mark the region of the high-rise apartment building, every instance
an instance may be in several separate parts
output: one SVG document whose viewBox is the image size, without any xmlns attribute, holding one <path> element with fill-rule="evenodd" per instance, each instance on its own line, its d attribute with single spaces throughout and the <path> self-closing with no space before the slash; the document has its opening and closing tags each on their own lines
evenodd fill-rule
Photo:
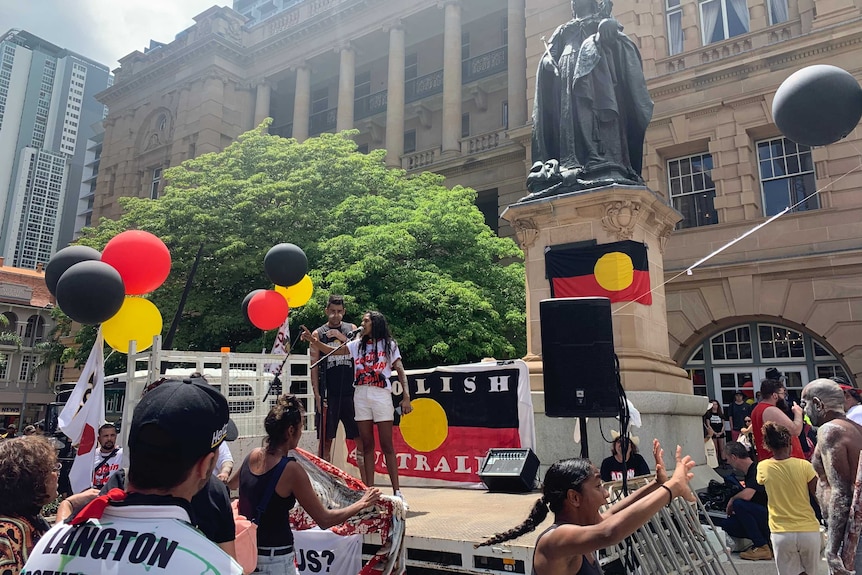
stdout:
<svg viewBox="0 0 862 575">
<path fill-rule="evenodd" d="M 47 263 L 53 253 L 71 242 L 74 231 L 87 142 L 95 133 L 92 127 L 105 116 L 105 108 L 93 96 L 109 86 L 110 71 L 107 67 L 45 41 L 25 31 L 11 30 L 0 38 L 0 251 L 8 264 L 20 268 L 35 269 L 38 263 Z"/>
</svg>

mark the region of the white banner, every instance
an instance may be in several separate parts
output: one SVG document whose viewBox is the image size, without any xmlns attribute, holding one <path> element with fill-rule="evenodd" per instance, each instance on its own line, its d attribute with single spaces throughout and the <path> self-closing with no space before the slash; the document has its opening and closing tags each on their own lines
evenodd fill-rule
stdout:
<svg viewBox="0 0 862 575">
<path fill-rule="evenodd" d="M 289 321 L 289 316 L 287 317 L 278 331 L 272 347 L 271 354 L 286 354 L 290 348 Z M 277 375 L 281 367 L 282 363 L 271 363 L 266 366 L 266 371 L 275 375 Z"/>
<path fill-rule="evenodd" d="M 362 567 L 362 546 L 363 536 L 359 534 L 346 536 L 337 535 L 331 531 L 314 528 L 310 529 L 294 531 L 294 542 L 298 571 L 302 575 L 316 575 L 320 574 L 349 575 L 358 574 Z"/>
<path fill-rule="evenodd" d="M 94 452 L 97 447 L 98 429 L 105 421 L 103 337 L 100 327 L 95 342 L 84 368 L 66 404 L 58 417 L 59 428 L 77 445 L 77 454 L 72 466 L 69 477 L 73 492 L 77 493 L 92 487 L 95 464 Z"/>
</svg>

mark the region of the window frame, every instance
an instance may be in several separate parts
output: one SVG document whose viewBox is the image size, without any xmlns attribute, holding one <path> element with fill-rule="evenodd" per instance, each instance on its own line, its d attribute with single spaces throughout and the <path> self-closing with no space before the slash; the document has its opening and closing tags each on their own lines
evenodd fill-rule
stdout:
<svg viewBox="0 0 862 575">
<path fill-rule="evenodd" d="M 763 214 L 768 217 L 775 215 L 788 207 L 794 206 L 791 212 L 801 212 L 817 210 L 821 208 L 819 196 L 816 192 L 817 186 L 816 182 L 817 178 L 811 147 L 795 143 L 782 136 L 755 141 L 754 146 L 758 168 L 758 178 L 760 189 Z M 777 211 L 768 210 L 766 183 L 781 181 L 788 182 L 786 202 L 783 208 Z M 797 201 L 792 198 L 789 182 L 796 178 L 802 178 L 804 182 L 809 175 L 811 179 L 811 192 L 805 196 L 806 202 Z M 776 161 L 782 162 L 784 166 L 784 174 L 778 175 L 764 176 L 764 163 L 770 164 L 770 168 L 774 170 Z M 773 144 L 781 140 L 782 154 L 778 156 L 772 156 Z M 799 170 L 791 173 L 788 167 L 787 158 L 794 158 Z M 769 150 L 769 158 L 762 158 L 760 152 L 762 147 Z M 802 170 L 803 159 L 806 155 L 810 169 Z M 792 154 L 787 154 L 788 143 L 796 148 L 796 152 Z M 808 202 L 816 205 L 811 208 L 807 207 Z"/>
<path fill-rule="evenodd" d="M 684 198 L 688 196 L 694 197 L 700 194 L 711 194 L 711 212 L 715 215 L 714 222 L 703 221 L 689 222 L 685 219 L 679 222 L 676 229 L 686 229 L 702 227 L 719 223 L 718 213 L 714 206 L 714 200 L 717 195 L 717 189 L 716 182 L 712 179 L 711 172 L 715 167 L 713 158 L 711 153 L 709 151 L 676 157 L 667 159 L 665 163 L 667 180 L 668 200 L 670 205 L 682 213 L 675 200 Z M 699 159 L 701 166 L 709 165 L 709 168 L 703 168 L 695 174 L 691 168 L 687 174 L 682 173 L 683 162 L 688 161 L 690 167 L 694 158 Z M 684 180 L 687 176 L 691 181 L 692 191 L 684 192 Z M 695 189 L 696 175 L 700 175 L 700 179 L 704 185 L 703 189 Z M 674 194 L 674 179 L 679 179 L 680 192 Z M 679 163 L 678 174 L 672 175 L 672 163 Z M 707 177 L 712 184 L 711 188 L 705 186 Z M 709 217 L 707 214 L 704 218 Z"/>
</svg>

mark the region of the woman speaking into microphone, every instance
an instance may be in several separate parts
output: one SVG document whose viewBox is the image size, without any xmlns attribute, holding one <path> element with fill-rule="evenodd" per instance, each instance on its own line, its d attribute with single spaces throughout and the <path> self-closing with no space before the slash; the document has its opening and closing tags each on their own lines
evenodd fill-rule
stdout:
<svg viewBox="0 0 862 575">
<path fill-rule="evenodd" d="M 321 353 L 350 354 L 354 362 L 354 409 L 363 449 L 365 474 L 368 486 L 374 486 L 375 468 L 375 450 L 374 425 L 377 425 L 381 451 L 384 455 L 387 469 L 395 496 L 404 499 L 400 489 L 398 474 L 398 464 L 393 443 L 393 428 L 394 414 L 392 406 L 390 377 L 393 369 L 397 374 L 404 393 L 400 406 L 404 416 L 412 411 L 406 376 L 397 343 L 392 339 L 385 316 L 377 311 L 369 311 L 364 314 L 361 324 L 361 338 L 349 341 L 344 347 L 336 348 L 321 342 L 316 332 L 311 332 L 303 325 L 301 338 Z"/>
</svg>

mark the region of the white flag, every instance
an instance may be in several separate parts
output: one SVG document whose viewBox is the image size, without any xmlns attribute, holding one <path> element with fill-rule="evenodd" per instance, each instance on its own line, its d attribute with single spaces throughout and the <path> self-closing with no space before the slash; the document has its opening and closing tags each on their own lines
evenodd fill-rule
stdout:
<svg viewBox="0 0 862 575">
<path fill-rule="evenodd" d="M 65 406 L 58 417 L 59 428 L 78 446 L 77 454 L 72 466 L 69 477 L 72 490 L 75 494 L 92 487 L 98 429 L 105 421 L 103 337 L 100 327 L 95 342 L 85 366 Z"/>
<path fill-rule="evenodd" d="M 272 348 L 271 354 L 286 354 L 290 347 L 289 322 L 289 316 L 279 329 Z M 281 363 L 271 363 L 266 366 L 266 371 L 273 374 L 278 374 L 281 367 Z"/>
</svg>

